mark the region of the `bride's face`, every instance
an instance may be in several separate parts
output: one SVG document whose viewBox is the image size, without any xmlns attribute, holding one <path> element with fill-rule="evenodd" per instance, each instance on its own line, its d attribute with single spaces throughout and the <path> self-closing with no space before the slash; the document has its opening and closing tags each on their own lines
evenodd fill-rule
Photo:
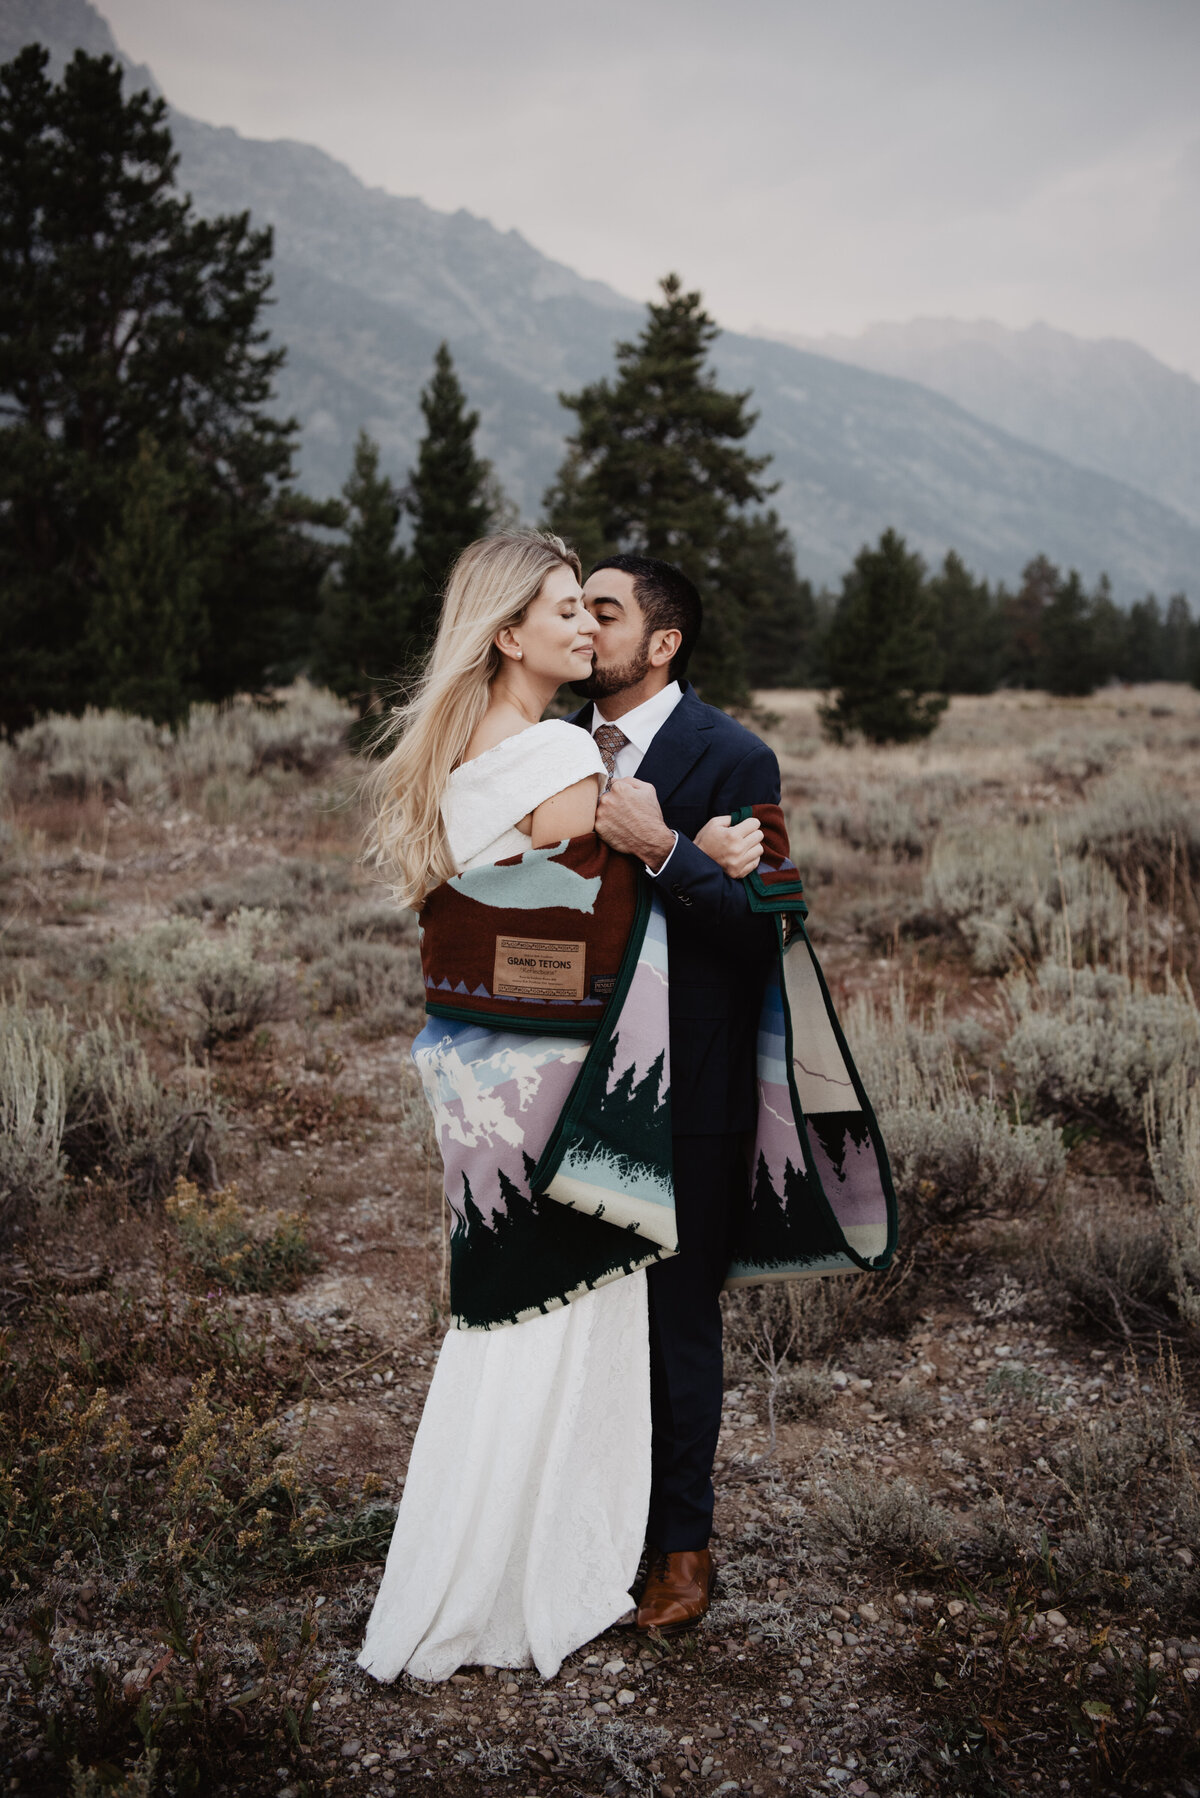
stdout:
<svg viewBox="0 0 1200 1798">
<path fill-rule="evenodd" d="M 548 574 L 538 594 L 530 604 L 521 622 L 501 633 L 497 643 L 505 655 L 513 655 L 534 679 L 552 682 L 555 686 L 587 678 L 591 671 L 598 625 L 583 604 L 582 591 L 571 569 L 561 565 Z"/>
</svg>

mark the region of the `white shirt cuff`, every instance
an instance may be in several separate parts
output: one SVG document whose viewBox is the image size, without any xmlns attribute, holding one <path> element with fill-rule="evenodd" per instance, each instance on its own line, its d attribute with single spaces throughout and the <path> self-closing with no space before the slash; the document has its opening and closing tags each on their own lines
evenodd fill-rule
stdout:
<svg viewBox="0 0 1200 1798">
<path fill-rule="evenodd" d="M 673 833 L 672 847 L 658 869 L 651 869 L 648 865 L 644 864 L 647 873 L 653 878 L 657 878 L 665 872 L 678 841 L 678 831 Z"/>
</svg>

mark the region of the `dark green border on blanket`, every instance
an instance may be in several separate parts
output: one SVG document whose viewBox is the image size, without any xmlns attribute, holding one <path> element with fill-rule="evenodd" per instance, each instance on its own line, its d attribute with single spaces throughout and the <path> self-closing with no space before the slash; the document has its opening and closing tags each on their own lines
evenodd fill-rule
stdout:
<svg viewBox="0 0 1200 1798">
<path fill-rule="evenodd" d="M 802 918 L 808 916 L 808 907 L 803 898 L 802 882 L 798 870 L 792 879 L 777 879 L 767 883 L 755 869 L 743 882 L 751 910 L 757 913 L 797 914 Z M 731 815 L 731 825 L 737 825 L 753 816 L 753 807 L 737 808 Z"/>
<path fill-rule="evenodd" d="M 786 1062 L 788 1083 L 809 1180 L 830 1224 L 842 1239 L 844 1251 L 862 1271 L 883 1271 L 891 1264 L 898 1241 L 898 1208 L 890 1164 L 874 1112 L 866 1094 L 836 1012 L 820 963 L 802 920 L 808 915 L 798 871 L 793 881 L 764 882 L 755 871 L 744 882 L 752 911 L 776 914 L 779 946 L 780 994 L 784 1014 Z M 887 1243 L 880 1255 L 870 1260 L 859 1255 L 845 1239 L 811 1158 L 807 1129 L 794 1078 L 792 1017 L 783 970 L 783 960 L 798 938 L 802 938 L 818 981 L 827 1016 L 849 1075 L 877 1157 L 886 1206 L 888 1229 Z M 732 814 L 731 823 L 736 825 L 753 815 L 753 807 L 742 807 Z"/>
<path fill-rule="evenodd" d="M 544 1193 L 557 1171 L 568 1142 L 577 1130 L 577 1119 L 590 1098 L 599 1073 L 604 1067 L 606 1052 L 625 1001 L 641 951 L 652 903 L 648 880 L 639 873 L 635 917 L 615 980 L 615 985 L 601 1018 L 591 1028 L 594 1033 L 590 1048 L 541 1158 L 529 1178 L 530 1190 L 535 1194 Z M 528 1019 L 522 1025 L 529 1028 Z"/>
<path fill-rule="evenodd" d="M 898 1241 L 898 1210 L 890 1164 L 874 1112 L 865 1092 L 855 1063 L 836 1014 L 824 975 L 802 920 L 797 920 L 790 942 L 784 943 L 783 918 L 777 918 L 780 953 L 780 989 L 785 1021 L 785 1047 L 788 1084 L 810 1183 L 834 1229 L 841 1238 L 844 1253 L 863 1271 L 884 1271 L 891 1264 Z M 802 938 L 817 977 L 829 1021 L 848 1072 L 877 1157 L 886 1208 L 888 1232 L 886 1246 L 879 1256 L 869 1259 L 860 1256 L 847 1241 L 829 1202 L 816 1168 L 812 1161 L 805 1116 L 796 1088 L 794 1074 L 792 1017 L 781 960 L 798 939 Z"/>
<path fill-rule="evenodd" d="M 602 1028 L 602 1020 L 578 1022 L 556 1020 L 540 1021 L 534 1009 L 520 1015 L 490 1014 L 484 1015 L 477 1011 L 426 1000 L 426 1015 L 478 1025 L 482 1028 L 501 1030 L 514 1030 L 531 1035 L 560 1035 L 576 1037 L 591 1037 Z"/>
</svg>

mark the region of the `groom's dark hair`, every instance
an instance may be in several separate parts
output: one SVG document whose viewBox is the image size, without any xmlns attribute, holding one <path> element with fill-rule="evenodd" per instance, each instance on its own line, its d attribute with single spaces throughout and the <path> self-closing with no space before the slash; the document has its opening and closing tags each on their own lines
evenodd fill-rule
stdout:
<svg viewBox="0 0 1200 1798">
<path fill-rule="evenodd" d="M 669 672 L 673 678 L 682 678 L 686 673 L 691 654 L 699 637 L 703 619 L 702 603 L 696 587 L 677 565 L 661 559 L 633 554 L 619 554 L 599 560 L 590 573 L 613 568 L 631 576 L 635 598 L 642 613 L 647 635 L 656 630 L 679 629 L 681 636 L 680 646 L 672 660 Z"/>
</svg>

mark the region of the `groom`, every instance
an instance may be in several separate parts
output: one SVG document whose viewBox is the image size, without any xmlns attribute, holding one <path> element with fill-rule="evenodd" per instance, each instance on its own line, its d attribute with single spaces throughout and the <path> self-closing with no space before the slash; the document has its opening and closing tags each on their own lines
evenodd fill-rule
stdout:
<svg viewBox="0 0 1200 1798">
<path fill-rule="evenodd" d="M 742 883 L 726 875 L 693 839 L 707 820 L 751 804 L 780 801 L 780 777 L 775 756 L 759 738 L 699 698 L 683 677 L 701 628 L 702 608 L 696 588 L 675 565 L 645 556 L 617 555 L 598 563 L 584 586 L 585 603 L 599 625 L 593 674 L 574 689 L 590 701 L 571 720 L 594 735 L 612 782 L 598 803 L 597 831 L 614 848 L 641 858 L 662 900 L 668 931 L 672 1127 L 679 1254 L 648 1270 L 652 1428 L 652 1478 L 647 1537 L 651 1552 L 649 1575 L 638 1609 L 639 1628 L 677 1629 L 697 1620 L 709 1606 L 713 1574 L 708 1546 L 713 1518 L 712 1469 L 721 1421 L 723 1376 L 720 1298 L 737 1223 L 749 1201 L 744 1136 L 756 1126 L 756 1024 L 775 937 L 773 920 L 751 913 Z M 750 822 L 736 829 L 745 840 L 747 871 L 756 863 L 757 826 Z"/>
</svg>

